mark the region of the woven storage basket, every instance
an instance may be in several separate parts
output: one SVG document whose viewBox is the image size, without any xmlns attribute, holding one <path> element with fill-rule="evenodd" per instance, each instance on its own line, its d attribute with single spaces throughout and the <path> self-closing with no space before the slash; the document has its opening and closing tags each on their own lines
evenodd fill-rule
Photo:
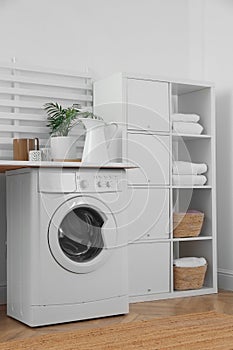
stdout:
<svg viewBox="0 0 233 350">
<path fill-rule="evenodd" d="M 178 267 L 174 266 L 174 289 L 177 290 L 184 290 L 199 289 L 203 287 L 206 272 L 207 268 L 207 263 L 206 265 L 198 267 Z"/>
<path fill-rule="evenodd" d="M 173 233 L 173 237 L 177 238 L 182 237 L 198 237 L 201 231 L 204 219 L 204 213 L 197 211 L 189 211 L 186 213 L 174 213 L 173 216 L 173 226 L 174 228 Z"/>
</svg>

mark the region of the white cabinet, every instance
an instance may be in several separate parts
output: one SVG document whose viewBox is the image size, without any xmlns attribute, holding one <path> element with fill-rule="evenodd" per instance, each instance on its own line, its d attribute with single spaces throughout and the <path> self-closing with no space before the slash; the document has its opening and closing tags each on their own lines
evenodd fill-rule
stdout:
<svg viewBox="0 0 233 350">
<path fill-rule="evenodd" d="M 128 140 L 127 144 L 128 150 L 128 161 L 134 164 L 140 168 L 128 171 L 128 179 L 130 184 L 146 184 L 148 183 L 158 185 L 162 185 L 169 184 L 169 159 L 170 155 L 169 140 L 169 136 L 160 136 L 153 134 L 128 133 Z"/>
<path fill-rule="evenodd" d="M 127 98 L 128 96 L 127 105 L 127 121 L 129 129 L 141 129 L 157 131 L 169 131 L 169 86 L 167 82 L 162 82 L 146 80 L 132 79 L 127 79 Z"/>
<path fill-rule="evenodd" d="M 168 293 L 170 284 L 170 242 L 162 242 L 158 243 L 154 242 L 152 243 L 142 243 L 130 244 L 128 249 L 129 263 L 129 293 L 130 297 L 158 293 Z"/>
<path fill-rule="evenodd" d="M 118 157 L 139 167 L 128 171 L 128 205 L 124 208 L 127 216 L 129 267 L 130 296 L 132 301 L 142 301 L 170 297 L 216 293 L 217 289 L 216 238 L 215 136 L 214 93 L 214 88 L 211 83 L 188 81 L 175 81 L 140 75 L 121 73 L 95 83 L 94 90 L 95 112 L 99 111 L 106 121 L 117 121 L 122 127 L 122 155 Z M 172 259 L 187 256 L 203 256 L 209 261 L 204 286 L 201 290 L 181 291 L 174 291 L 173 286 L 173 263 Z M 205 174 L 208 180 L 205 186 L 172 185 L 172 164 L 173 160 L 190 161 L 196 163 L 207 163 L 208 170 Z M 204 224 L 199 237 L 173 237 L 173 211 L 184 212 L 188 210 L 199 210 L 205 214 Z M 178 134 L 172 131 L 171 113 L 199 114 L 200 122 L 204 129 L 202 134 Z"/>
<path fill-rule="evenodd" d="M 161 188 L 135 188 L 133 187 L 128 189 L 127 223 L 128 239 L 129 243 L 133 243 L 139 240 L 149 240 L 164 239 L 169 238 L 169 189 Z"/>
</svg>

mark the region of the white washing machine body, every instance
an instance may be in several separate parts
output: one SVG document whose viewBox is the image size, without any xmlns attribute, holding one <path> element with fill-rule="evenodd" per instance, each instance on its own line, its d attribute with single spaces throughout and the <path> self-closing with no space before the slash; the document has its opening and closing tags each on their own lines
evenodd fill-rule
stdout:
<svg viewBox="0 0 233 350">
<path fill-rule="evenodd" d="M 119 314 L 128 312 L 127 240 L 125 216 L 126 192 L 125 171 L 118 169 L 62 169 L 49 169 L 27 169 L 7 172 L 7 208 L 8 230 L 7 234 L 8 264 L 8 292 L 7 311 L 9 315 L 31 326 L 37 326 Z"/>
</svg>

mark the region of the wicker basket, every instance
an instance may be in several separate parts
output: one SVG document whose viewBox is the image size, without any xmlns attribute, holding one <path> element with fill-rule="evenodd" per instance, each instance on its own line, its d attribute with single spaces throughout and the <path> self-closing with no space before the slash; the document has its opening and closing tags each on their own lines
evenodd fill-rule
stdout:
<svg viewBox="0 0 233 350">
<path fill-rule="evenodd" d="M 199 289 L 203 287 L 206 272 L 207 268 L 207 263 L 206 265 L 198 267 L 178 267 L 174 266 L 174 289 L 177 290 L 184 290 Z"/>
<path fill-rule="evenodd" d="M 197 211 L 189 211 L 186 213 L 174 213 L 173 216 L 173 226 L 174 228 L 173 233 L 173 237 L 177 238 L 180 237 L 198 237 L 201 231 L 204 219 L 204 213 Z"/>
</svg>

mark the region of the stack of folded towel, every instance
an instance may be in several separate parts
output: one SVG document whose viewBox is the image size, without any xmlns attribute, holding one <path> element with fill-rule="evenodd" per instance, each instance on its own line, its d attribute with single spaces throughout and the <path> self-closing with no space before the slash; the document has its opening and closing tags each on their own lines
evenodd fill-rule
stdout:
<svg viewBox="0 0 233 350">
<path fill-rule="evenodd" d="M 173 264 L 174 266 L 179 267 L 196 267 L 205 266 L 207 263 L 206 259 L 202 257 L 201 258 L 193 257 L 183 257 L 185 258 L 174 259 Z"/>
<path fill-rule="evenodd" d="M 173 177 L 173 185 L 181 185 L 185 186 L 192 185 L 204 185 L 207 181 L 207 180 L 206 176 L 202 175 L 203 174 L 207 172 L 207 165 L 203 163 L 195 163 L 180 161 L 174 161 L 173 164 L 172 170 L 173 174 L 172 179 Z"/>
<path fill-rule="evenodd" d="M 176 114 L 172 114 L 172 119 L 173 131 L 179 134 L 201 134 L 203 130 L 203 126 L 198 123 L 200 119 L 200 116 L 196 114 L 190 114 L 174 113 Z"/>
</svg>

